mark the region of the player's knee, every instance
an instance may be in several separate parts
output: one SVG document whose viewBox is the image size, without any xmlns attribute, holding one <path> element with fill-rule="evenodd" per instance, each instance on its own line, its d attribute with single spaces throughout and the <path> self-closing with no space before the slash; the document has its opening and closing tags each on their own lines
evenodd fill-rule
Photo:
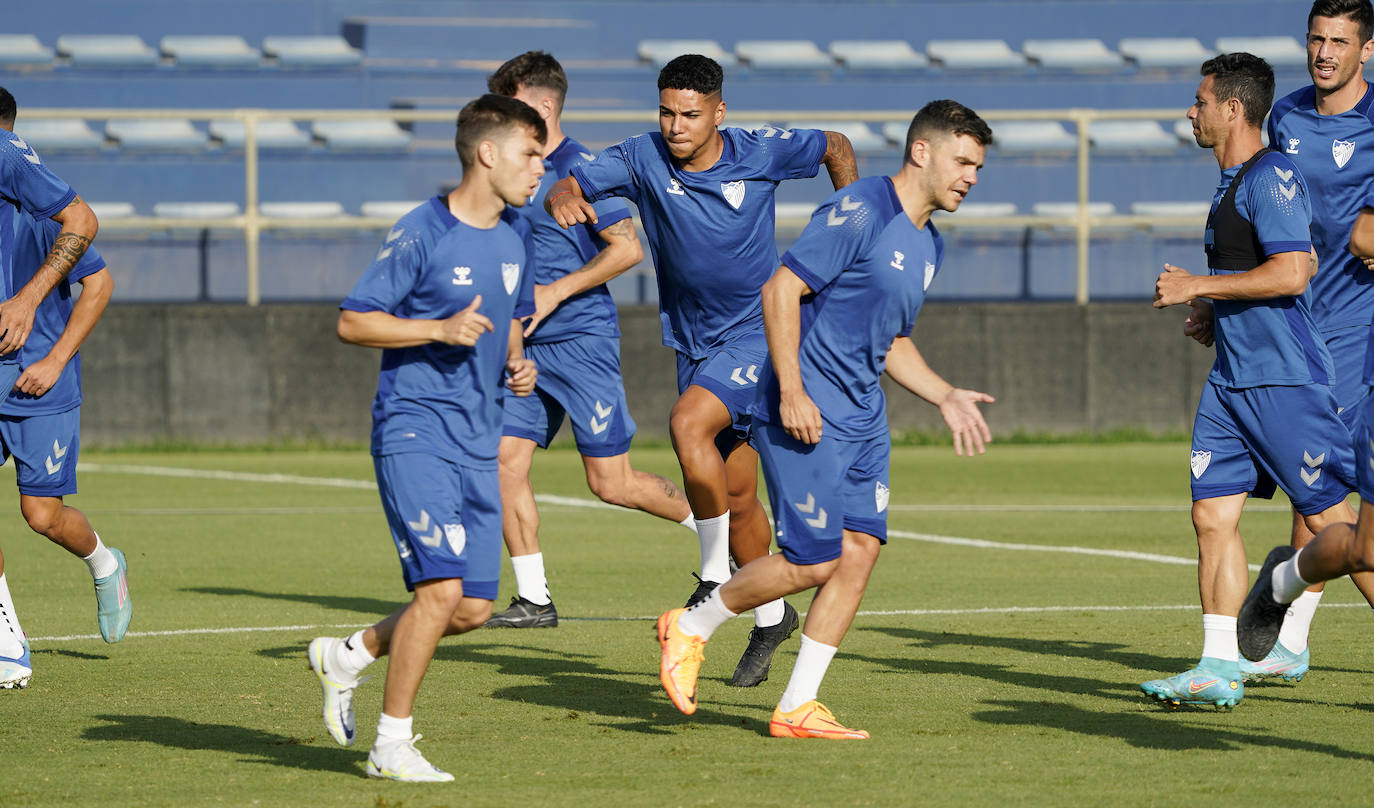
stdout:
<svg viewBox="0 0 1374 808">
<path fill-rule="evenodd" d="M 1351 543 L 1351 556 L 1348 560 L 1353 572 L 1365 572 L 1374 570 L 1374 541 L 1357 540 Z"/>
<path fill-rule="evenodd" d="M 492 614 L 492 602 L 474 599 L 460 604 L 451 617 L 449 634 L 459 634 L 468 632 L 485 624 Z"/>
<path fill-rule="evenodd" d="M 611 476 L 601 475 L 589 475 L 587 480 L 589 489 L 598 499 L 605 503 L 628 508 L 630 501 L 628 487 L 625 481 Z"/>
<path fill-rule="evenodd" d="M 51 538 L 56 532 L 61 511 L 62 505 L 60 500 L 49 501 L 45 498 L 37 501 L 25 501 L 21 507 L 22 514 L 31 529 L 41 535 Z"/>
</svg>

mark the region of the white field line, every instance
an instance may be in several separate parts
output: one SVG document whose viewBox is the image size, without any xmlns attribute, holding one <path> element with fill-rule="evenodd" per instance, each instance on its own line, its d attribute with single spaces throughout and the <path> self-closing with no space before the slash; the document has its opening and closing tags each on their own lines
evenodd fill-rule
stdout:
<svg viewBox="0 0 1374 808">
<path fill-rule="evenodd" d="M 1176 504 L 1101 504 L 967 504 L 963 503 L 949 504 L 889 504 L 889 511 L 930 513 L 949 512 L 1002 513 L 1107 513 L 1140 512 L 1156 513 L 1191 512 L 1191 503 Z M 1248 512 L 1289 512 L 1292 508 L 1281 505 L 1252 503 L 1245 506 Z"/>
</svg>

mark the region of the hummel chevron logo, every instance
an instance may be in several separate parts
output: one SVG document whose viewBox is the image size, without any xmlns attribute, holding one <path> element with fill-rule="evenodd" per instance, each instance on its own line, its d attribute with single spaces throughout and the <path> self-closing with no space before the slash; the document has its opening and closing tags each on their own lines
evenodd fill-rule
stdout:
<svg viewBox="0 0 1374 808">
<path fill-rule="evenodd" d="M 20 150 L 24 155 L 26 160 L 32 164 L 37 165 L 41 164 L 41 160 L 33 149 L 22 138 L 15 136 L 9 142 Z"/>
<path fill-rule="evenodd" d="M 1321 476 L 1321 469 L 1309 470 L 1305 468 L 1300 470 L 1300 475 L 1306 485 L 1311 488 Z"/>
<path fill-rule="evenodd" d="M 49 475 L 56 474 L 62 467 L 64 458 L 67 451 L 67 447 L 60 447 L 57 441 L 54 439 L 52 454 L 47 457 L 45 461 L 46 468 Z"/>
<path fill-rule="evenodd" d="M 614 407 L 604 407 L 598 399 L 594 406 L 596 414 L 589 422 L 594 434 L 600 434 L 606 430 L 609 422 L 607 417 L 613 412 Z"/>
<path fill-rule="evenodd" d="M 747 386 L 751 383 L 758 383 L 758 378 L 756 373 L 758 365 L 750 365 L 746 370 L 743 366 L 735 368 L 730 376 L 731 380 L 741 386 Z"/>
<path fill-rule="evenodd" d="M 585 160 L 592 163 L 595 159 L 596 155 L 591 153 L 584 152 L 580 152 L 579 155 L 581 157 Z"/>
<path fill-rule="evenodd" d="M 837 206 L 830 209 L 827 219 L 827 226 L 836 226 L 845 223 L 849 217 L 837 215 L 837 207 L 840 212 L 848 213 L 854 211 L 862 206 L 862 202 L 853 202 L 847 194 L 840 201 Z"/>
<path fill-rule="evenodd" d="M 58 459 L 63 458 L 67 452 L 67 447 L 60 447 L 58 441 L 54 439 L 53 448 L 53 456 Z"/>
<path fill-rule="evenodd" d="M 422 509 L 419 521 L 407 521 L 408 525 L 416 534 L 419 539 L 427 546 L 437 548 L 443 540 L 443 534 L 439 524 L 431 522 L 431 518 L 427 511 Z M 432 525 L 432 533 L 427 534 L 430 530 Z"/>
<path fill-rule="evenodd" d="M 1286 183 L 1292 180 L 1294 172 L 1293 170 L 1284 171 L 1274 166 L 1274 170 L 1281 182 Z"/>
<path fill-rule="evenodd" d="M 817 506 L 815 500 L 814 495 L 809 492 L 805 503 L 794 503 L 794 506 L 803 514 L 808 515 L 817 512 Z M 821 507 L 818 514 L 813 518 L 805 519 L 806 524 L 817 529 L 824 529 L 828 521 L 828 515 L 825 509 Z"/>
<path fill-rule="evenodd" d="M 397 227 L 390 231 L 387 236 L 385 241 L 389 244 L 398 239 L 404 232 L 404 228 Z"/>
<path fill-rule="evenodd" d="M 1288 201 L 1292 201 L 1295 197 L 1297 188 L 1296 184 L 1290 185 L 1286 185 L 1280 184 L 1279 189 L 1281 193 Z"/>
<path fill-rule="evenodd" d="M 1323 464 L 1325 457 L 1324 453 L 1314 459 L 1307 451 L 1304 451 L 1304 462 L 1308 467 L 1315 468 L 1320 466 Z"/>
</svg>

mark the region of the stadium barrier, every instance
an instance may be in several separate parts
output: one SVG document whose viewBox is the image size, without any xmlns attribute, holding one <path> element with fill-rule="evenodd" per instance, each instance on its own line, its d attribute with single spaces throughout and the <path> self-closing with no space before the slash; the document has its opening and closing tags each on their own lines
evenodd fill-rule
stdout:
<svg viewBox="0 0 1374 808">
<path fill-rule="evenodd" d="M 274 120 L 350 121 L 361 120 L 389 120 L 401 123 L 453 121 L 455 112 L 435 110 L 399 109 L 389 110 L 175 109 L 27 108 L 24 115 L 31 118 L 122 120 L 126 119 L 233 120 L 244 125 L 243 154 L 245 189 L 241 215 L 219 218 L 133 216 L 103 221 L 101 227 L 112 230 L 184 230 L 190 228 L 239 230 L 245 243 L 246 302 L 253 307 L 261 303 L 261 234 L 269 230 L 296 230 L 305 231 L 385 229 L 395 223 L 390 219 L 362 216 L 341 216 L 325 218 L 286 218 L 264 215 L 260 205 L 258 128 L 263 122 Z M 1203 222 L 1195 216 L 1159 215 L 1091 215 L 1089 181 L 1091 166 L 1090 128 L 1094 121 L 1178 120 L 1179 109 L 1113 110 L 1087 109 L 997 110 L 979 113 L 990 122 L 1013 120 L 1072 122 L 1076 130 L 1077 209 L 1069 216 L 1023 215 L 964 217 L 952 216 L 941 220 L 941 230 L 995 230 L 1072 227 L 1076 244 L 1075 302 L 1080 306 L 1089 303 L 1091 286 L 1090 245 L 1095 228 L 1200 228 Z M 851 121 L 882 123 L 910 121 L 910 111 L 886 110 L 853 111 L 731 110 L 733 120 L 809 120 L 817 123 Z M 657 114 L 650 111 L 605 111 L 567 110 L 562 119 L 569 123 L 630 123 L 653 126 Z M 801 229 L 806 217 L 780 217 L 778 227 Z"/>
</svg>

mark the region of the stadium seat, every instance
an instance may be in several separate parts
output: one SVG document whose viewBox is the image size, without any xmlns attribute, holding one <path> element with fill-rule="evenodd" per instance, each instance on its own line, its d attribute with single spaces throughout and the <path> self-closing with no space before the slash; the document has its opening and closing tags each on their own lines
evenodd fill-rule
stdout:
<svg viewBox="0 0 1374 808">
<path fill-rule="evenodd" d="M 1032 205 L 1032 211 L 1034 215 L 1056 217 L 1067 219 L 1071 219 L 1077 215 L 1078 209 L 1078 202 L 1037 202 Z M 1108 202 L 1090 202 L 1087 207 L 1089 215 L 1095 217 L 1103 217 L 1115 215 L 1117 211 L 1114 205 Z"/>
<path fill-rule="evenodd" d="M 284 67 L 314 68 L 347 67 L 359 65 L 362 60 L 362 53 L 348 44 L 341 36 L 268 36 L 263 39 L 263 52 Z"/>
<path fill-rule="evenodd" d="M 1142 68 L 1168 68 L 1197 69 L 1205 61 L 1216 53 L 1204 47 L 1200 41 L 1195 38 L 1123 38 L 1118 45 L 1121 53 Z"/>
<path fill-rule="evenodd" d="M 1093 122 L 1090 127 L 1089 136 L 1093 148 L 1101 152 L 1122 153 L 1158 153 L 1171 152 L 1177 149 L 1178 143 L 1176 137 L 1165 130 L 1156 120 L 1107 120 Z"/>
<path fill-rule="evenodd" d="M 924 54 L 916 52 L 906 40 L 836 40 L 830 44 L 829 53 L 848 70 L 919 70 L 929 66 L 929 60 Z"/>
<path fill-rule="evenodd" d="M 259 211 L 261 215 L 274 218 L 293 219 L 316 219 L 340 217 L 345 215 L 343 206 L 337 201 L 311 201 L 309 202 L 264 202 L 259 205 Z"/>
<path fill-rule="evenodd" d="M 258 147 L 264 149 L 307 149 L 311 142 L 311 136 L 296 125 L 293 121 L 281 119 L 267 119 L 258 121 L 255 133 Z M 210 121 L 209 126 L 210 135 L 221 142 L 227 148 L 240 149 L 244 144 L 244 125 L 242 121 L 221 119 Z"/>
<path fill-rule="evenodd" d="M 42 45 L 36 36 L 29 34 L 0 34 L 0 66 L 13 67 L 49 64 L 55 59 L 53 50 Z"/>
<path fill-rule="evenodd" d="M 868 154 L 888 151 L 891 147 L 886 138 L 876 133 L 864 123 L 859 121 L 832 121 L 828 122 L 790 122 L 789 129 L 815 129 L 833 131 L 845 135 L 850 141 L 856 153 Z"/>
<path fill-rule="evenodd" d="M 811 217 L 818 205 L 813 202 L 775 202 L 775 217 L 779 220 L 798 222 L 803 222 Z"/>
<path fill-rule="evenodd" d="M 148 151 L 199 151 L 207 145 L 207 135 L 197 129 L 186 119 L 125 120 L 110 120 L 106 126 L 106 135 L 117 142 L 121 149 Z"/>
<path fill-rule="evenodd" d="M 241 36 L 164 36 L 159 45 L 164 55 L 175 60 L 176 66 L 187 67 L 230 68 L 258 68 L 261 61 L 261 52 L 249 45 Z"/>
<path fill-rule="evenodd" d="M 41 152 L 70 151 L 85 151 L 99 149 L 105 140 L 82 119 L 28 119 L 21 116 L 15 126 L 16 133 Z"/>
<path fill-rule="evenodd" d="M 715 40 L 689 39 L 670 39 L 668 40 L 644 40 L 639 42 L 637 52 L 640 59 L 648 62 L 657 68 L 661 68 L 677 56 L 688 54 L 700 54 L 717 61 L 724 69 L 737 65 L 736 56 L 723 49 Z"/>
<path fill-rule="evenodd" d="M 413 136 L 399 127 L 394 121 L 385 119 L 362 119 L 358 120 L 336 120 L 316 121 L 313 125 L 313 134 L 322 140 L 329 149 L 339 151 L 403 151 L 409 148 Z"/>
<path fill-rule="evenodd" d="M 1192 122 L 1185 118 L 1176 122 L 1173 127 L 1173 133 L 1180 141 L 1187 145 L 1197 146 L 1196 140 L 1192 132 Z"/>
<path fill-rule="evenodd" d="M 144 43 L 142 39 L 134 35 L 64 35 L 57 38 L 57 50 L 59 54 L 68 57 L 73 67 L 148 67 L 156 65 L 159 60 L 159 54 Z"/>
<path fill-rule="evenodd" d="M 360 210 L 361 215 L 370 218 L 377 218 L 395 221 L 423 203 L 422 201 L 371 201 L 362 203 Z"/>
<path fill-rule="evenodd" d="M 926 51 L 930 58 L 943 68 L 957 70 L 1019 69 L 1028 66 L 1025 57 L 1011 49 L 1005 41 L 998 39 L 986 39 L 984 40 L 932 40 L 927 43 Z"/>
<path fill-rule="evenodd" d="M 753 68 L 761 70 L 823 70 L 832 68 L 835 63 L 829 55 L 822 51 L 811 40 L 744 40 L 736 43 L 735 52 L 738 58 Z"/>
<path fill-rule="evenodd" d="M 1110 49 L 1098 38 L 1082 39 L 1030 39 L 1023 42 L 1023 50 L 1027 57 L 1044 68 L 1054 70 L 1102 71 L 1121 69 L 1125 64 L 1123 57 Z"/>
<path fill-rule="evenodd" d="M 130 218 L 136 215 L 135 206 L 129 202 L 88 202 L 89 206 L 101 222 L 112 219 Z"/>
<path fill-rule="evenodd" d="M 231 218 L 241 215 L 241 210 L 239 204 L 234 202 L 160 202 L 153 205 L 153 215 L 159 217 L 188 219 L 192 218 L 225 219 Z"/>
<path fill-rule="evenodd" d="M 1025 154 L 1034 153 L 1063 153 L 1076 151 L 1078 143 L 1077 137 L 1066 129 L 1060 122 L 1048 120 L 1038 121 L 996 121 L 991 124 L 994 136 L 994 147 L 1001 152 Z"/>
<path fill-rule="evenodd" d="M 1017 206 L 1011 202 L 963 202 L 954 213 L 941 210 L 935 212 L 943 218 L 948 217 L 956 217 L 962 219 L 987 218 L 1018 215 Z"/>
<path fill-rule="evenodd" d="M 1187 216 L 1194 217 L 1201 221 L 1205 219 L 1210 211 L 1211 203 L 1206 201 L 1142 201 L 1131 203 L 1131 212 L 1136 215 L 1149 216 Z"/>
<path fill-rule="evenodd" d="M 1267 60 L 1273 68 L 1305 67 L 1307 63 L 1307 53 L 1305 47 L 1294 38 L 1287 36 L 1255 36 L 1251 37 L 1223 37 L 1216 40 L 1216 50 L 1220 53 L 1248 52 Z"/>
</svg>

